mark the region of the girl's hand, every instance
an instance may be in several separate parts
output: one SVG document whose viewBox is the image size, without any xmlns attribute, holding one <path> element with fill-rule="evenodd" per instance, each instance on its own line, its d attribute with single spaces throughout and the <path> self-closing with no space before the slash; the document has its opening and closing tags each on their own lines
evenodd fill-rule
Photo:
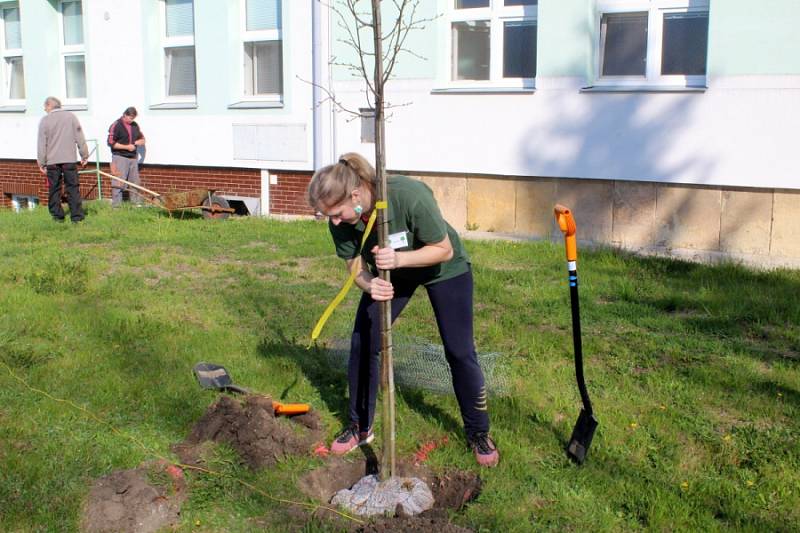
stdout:
<svg viewBox="0 0 800 533">
<path fill-rule="evenodd" d="M 370 294 L 375 301 L 386 301 L 392 299 L 394 294 L 393 287 L 391 283 L 379 277 L 374 277 L 370 282 Z"/>
<path fill-rule="evenodd" d="M 399 267 L 398 255 L 392 247 L 380 248 L 377 245 L 371 250 L 374 255 L 376 267 L 381 270 L 392 270 Z"/>
</svg>

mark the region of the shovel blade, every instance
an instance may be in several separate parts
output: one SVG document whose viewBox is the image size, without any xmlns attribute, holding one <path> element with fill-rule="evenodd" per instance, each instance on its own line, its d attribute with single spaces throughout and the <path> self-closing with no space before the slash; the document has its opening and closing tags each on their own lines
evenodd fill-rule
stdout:
<svg viewBox="0 0 800 533">
<path fill-rule="evenodd" d="M 582 464 L 585 459 L 598 424 L 598 422 L 593 415 L 588 413 L 582 409 L 573 431 L 569 444 L 566 449 L 568 457 L 578 464 Z"/>
<path fill-rule="evenodd" d="M 202 388 L 209 389 L 217 389 L 222 390 L 231 385 L 232 385 L 232 380 L 226 369 L 222 366 L 210 363 L 198 363 L 193 367 L 193 372 L 198 382 Z"/>
<path fill-rule="evenodd" d="M 244 394 L 249 394 L 248 390 L 242 387 L 233 384 L 232 379 L 227 371 L 223 366 L 210 363 L 198 363 L 193 367 L 193 372 L 200 386 L 205 389 L 212 389 L 222 391 L 226 391 Z"/>
</svg>

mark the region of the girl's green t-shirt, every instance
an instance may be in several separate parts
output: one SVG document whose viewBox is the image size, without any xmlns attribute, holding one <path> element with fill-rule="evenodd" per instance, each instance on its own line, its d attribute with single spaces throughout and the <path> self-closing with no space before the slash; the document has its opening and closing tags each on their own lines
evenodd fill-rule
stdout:
<svg viewBox="0 0 800 533">
<path fill-rule="evenodd" d="M 388 176 L 387 180 L 388 194 L 389 245 L 398 251 L 416 250 L 426 245 L 441 242 L 447 234 L 453 248 L 453 257 L 447 262 L 427 267 L 394 269 L 391 278 L 411 281 L 427 285 L 455 277 L 469 271 L 469 258 L 457 233 L 443 218 L 431 190 L 425 183 L 403 176 Z M 366 225 L 361 219 L 356 225 L 341 223 L 337 226 L 329 222 L 329 227 L 338 256 L 343 259 L 351 259 L 357 256 Z M 373 273 L 377 273 L 371 249 L 378 243 L 377 223 L 368 237 L 361 255 Z"/>
</svg>

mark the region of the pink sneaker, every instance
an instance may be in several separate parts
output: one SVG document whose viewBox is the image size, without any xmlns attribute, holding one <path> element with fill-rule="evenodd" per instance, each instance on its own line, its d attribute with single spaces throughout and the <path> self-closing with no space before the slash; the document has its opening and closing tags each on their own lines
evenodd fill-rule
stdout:
<svg viewBox="0 0 800 533">
<path fill-rule="evenodd" d="M 494 442 L 488 435 L 488 433 L 477 433 L 467 438 L 468 443 L 474 454 L 477 461 L 480 466 L 489 467 L 495 467 L 499 462 L 499 452 Z"/>
<path fill-rule="evenodd" d="M 331 445 L 330 450 L 334 455 L 343 455 L 361 446 L 368 444 L 374 440 L 374 435 L 372 431 L 366 432 L 358 432 L 358 425 L 352 425 L 343 429 L 337 436 Z"/>
</svg>

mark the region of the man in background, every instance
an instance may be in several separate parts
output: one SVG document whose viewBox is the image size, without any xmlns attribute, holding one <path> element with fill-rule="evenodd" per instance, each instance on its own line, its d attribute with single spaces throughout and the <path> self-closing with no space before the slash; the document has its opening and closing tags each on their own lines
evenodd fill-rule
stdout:
<svg viewBox="0 0 800 533">
<path fill-rule="evenodd" d="M 145 146 L 145 138 L 135 120 L 138 113 L 135 107 L 128 107 L 120 118 L 113 122 L 109 128 L 107 141 L 112 153 L 111 169 L 113 174 L 120 177 L 133 184 L 140 185 L 138 155 L 137 148 Z M 127 188 L 124 183 L 112 179 L 112 207 L 119 207 L 123 200 L 123 191 Z M 142 205 L 142 198 L 134 188 L 130 193 L 130 201 L 137 205 Z"/>
<path fill-rule="evenodd" d="M 46 114 L 40 121 L 38 133 L 37 152 L 37 162 L 41 173 L 47 177 L 48 185 L 48 208 L 53 219 L 63 223 L 65 216 L 61 202 L 62 180 L 66 187 L 71 221 L 76 224 L 84 219 L 79 187 L 79 180 L 77 168 L 76 146 L 80 154 L 80 166 L 85 167 L 89 154 L 83 131 L 78 119 L 73 113 L 62 109 L 60 100 L 51 96 L 45 100 L 44 107 Z"/>
</svg>

